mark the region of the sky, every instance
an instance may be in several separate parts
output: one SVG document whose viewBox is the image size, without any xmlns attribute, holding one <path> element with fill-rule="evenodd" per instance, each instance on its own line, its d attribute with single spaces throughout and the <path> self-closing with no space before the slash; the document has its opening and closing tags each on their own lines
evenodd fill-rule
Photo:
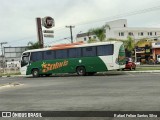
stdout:
<svg viewBox="0 0 160 120">
<path fill-rule="evenodd" d="M 103 25 L 107 22 L 117 19 L 128 19 L 128 26 L 133 27 L 160 27 L 160 0 L 101 0 L 1 0 L 0 9 L 0 24 L 1 22 L 0 31 L 0 42 L 7 42 L 9 43 L 3 46 L 10 46 L 14 47 L 19 46 L 26 46 L 29 41 L 33 42 L 37 41 L 36 23 L 35 18 L 39 17 L 43 18 L 47 16 L 51 16 L 55 21 L 55 26 L 50 30 L 54 30 L 54 38 L 44 38 L 44 42 L 46 46 L 51 45 L 62 43 L 66 43 L 70 42 L 70 39 L 63 39 L 69 37 L 70 37 L 70 32 L 68 28 L 65 28 L 66 25 L 74 25 L 75 27 L 73 29 L 74 41 L 76 38 L 76 34 L 86 32 L 91 28 L 101 27 Z M 153 11 L 150 10 L 142 12 L 142 10 L 145 10 L 149 8 L 153 8 Z M 137 11 L 136 14 L 131 14 Z"/>
</svg>

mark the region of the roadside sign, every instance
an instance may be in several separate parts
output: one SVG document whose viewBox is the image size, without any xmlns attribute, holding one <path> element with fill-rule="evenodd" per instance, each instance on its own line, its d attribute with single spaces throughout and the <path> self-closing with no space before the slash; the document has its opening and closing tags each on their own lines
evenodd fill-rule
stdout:
<svg viewBox="0 0 160 120">
<path fill-rule="evenodd" d="M 54 27 L 55 25 L 54 19 L 51 17 L 48 16 L 42 19 L 42 25 L 46 28 L 48 29 Z"/>
<path fill-rule="evenodd" d="M 52 34 L 44 34 L 44 37 L 48 37 L 53 38 L 55 36 Z"/>
<path fill-rule="evenodd" d="M 54 33 L 54 31 L 52 30 L 43 30 L 43 33 Z"/>
</svg>

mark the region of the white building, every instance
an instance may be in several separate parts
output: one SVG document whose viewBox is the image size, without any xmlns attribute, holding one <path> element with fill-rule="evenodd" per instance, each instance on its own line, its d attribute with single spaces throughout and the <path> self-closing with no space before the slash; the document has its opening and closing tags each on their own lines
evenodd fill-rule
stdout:
<svg viewBox="0 0 160 120">
<path fill-rule="evenodd" d="M 29 49 L 25 46 L 26 47 L 4 47 L 4 58 L 6 62 L 16 61 L 20 61 L 21 57 L 21 54 L 25 51 Z"/>
<path fill-rule="evenodd" d="M 115 39 L 126 40 L 128 36 L 131 36 L 133 39 L 138 40 L 144 38 L 152 38 L 153 40 L 157 40 L 160 35 L 160 28 L 153 28 L 137 27 L 128 27 L 127 20 L 125 19 L 118 19 L 120 20 L 111 21 L 106 23 L 107 27 L 106 28 L 106 39 L 110 39 L 111 38 Z M 87 33 L 82 33 L 84 34 L 78 34 L 77 37 L 77 41 L 82 41 L 87 42 L 90 36 L 90 38 L 96 38 L 97 40 L 96 35 L 90 35 L 89 37 Z"/>
<path fill-rule="evenodd" d="M 10 62 L 6 62 L 6 68 L 20 68 L 20 61 L 12 61 Z"/>
<path fill-rule="evenodd" d="M 151 38 L 157 40 L 160 35 L 160 28 L 153 28 L 137 27 L 128 27 L 127 20 L 125 19 L 121 19 L 117 20 L 105 23 L 109 26 L 107 27 L 106 28 L 106 37 L 107 39 L 112 38 L 126 40 L 128 36 L 131 36 L 133 39 L 138 40 L 144 38 Z"/>
<path fill-rule="evenodd" d="M 82 42 L 86 43 L 90 40 L 88 39 L 94 39 L 98 41 L 98 39 L 96 35 L 92 33 L 80 33 L 82 34 L 77 34 L 76 39 L 77 42 L 84 41 Z"/>
</svg>

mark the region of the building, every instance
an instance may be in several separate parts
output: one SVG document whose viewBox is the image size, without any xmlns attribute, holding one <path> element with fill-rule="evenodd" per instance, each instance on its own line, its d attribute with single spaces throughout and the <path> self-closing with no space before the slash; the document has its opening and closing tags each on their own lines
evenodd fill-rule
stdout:
<svg viewBox="0 0 160 120">
<path fill-rule="evenodd" d="M 128 27 L 128 24 L 126 19 L 118 19 L 120 20 L 111 21 L 106 23 L 107 27 L 106 28 L 106 37 L 107 39 L 112 38 L 117 39 L 126 40 L 128 36 L 130 36 L 134 39 L 138 41 L 139 39 L 146 38 L 151 38 L 157 40 L 160 35 L 160 28 L 149 28 L 145 27 L 147 28 L 143 27 Z"/>
<path fill-rule="evenodd" d="M 160 28 L 151 28 L 147 27 L 149 28 L 141 27 L 128 27 L 128 24 L 126 19 L 121 19 L 112 21 L 106 23 L 106 39 L 111 39 L 126 40 L 128 36 L 131 36 L 134 40 L 138 41 L 139 39 L 148 38 L 155 40 L 158 40 L 160 36 Z M 88 40 L 93 38 L 97 40 L 99 39 L 94 34 L 82 33 L 83 34 L 78 34 L 77 37 L 77 41 L 84 41 L 86 44 L 88 41 Z"/>
<path fill-rule="evenodd" d="M 152 43 L 152 48 L 153 58 L 156 62 L 158 58 L 158 57 L 160 54 L 160 42 L 154 42 L 156 43 Z"/>
<path fill-rule="evenodd" d="M 97 36 L 93 33 L 80 33 L 82 34 L 77 34 L 76 39 L 77 42 L 79 42 L 83 41 L 84 43 L 88 43 L 89 40 L 93 39 L 97 41 L 98 41 L 98 40 Z"/>
<path fill-rule="evenodd" d="M 20 61 L 21 57 L 21 54 L 29 48 L 26 47 L 4 47 L 4 56 L 5 62 L 18 61 Z"/>
</svg>

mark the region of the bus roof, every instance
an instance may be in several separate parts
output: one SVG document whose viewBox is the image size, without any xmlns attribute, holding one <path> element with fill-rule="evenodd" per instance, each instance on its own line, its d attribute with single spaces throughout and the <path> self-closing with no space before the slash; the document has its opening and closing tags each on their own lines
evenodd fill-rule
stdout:
<svg viewBox="0 0 160 120">
<path fill-rule="evenodd" d="M 58 50 L 71 48 L 84 47 L 91 46 L 104 45 L 109 44 L 122 43 L 121 41 L 109 41 L 105 42 L 99 42 L 95 43 L 85 44 L 81 42 L 79 43 L 65 44 L 61 44 L 46 48 L 36 49 L 28 50 L 22 53 L 31 52 L 45 51 L 50 50 Z"/>
</svg>

